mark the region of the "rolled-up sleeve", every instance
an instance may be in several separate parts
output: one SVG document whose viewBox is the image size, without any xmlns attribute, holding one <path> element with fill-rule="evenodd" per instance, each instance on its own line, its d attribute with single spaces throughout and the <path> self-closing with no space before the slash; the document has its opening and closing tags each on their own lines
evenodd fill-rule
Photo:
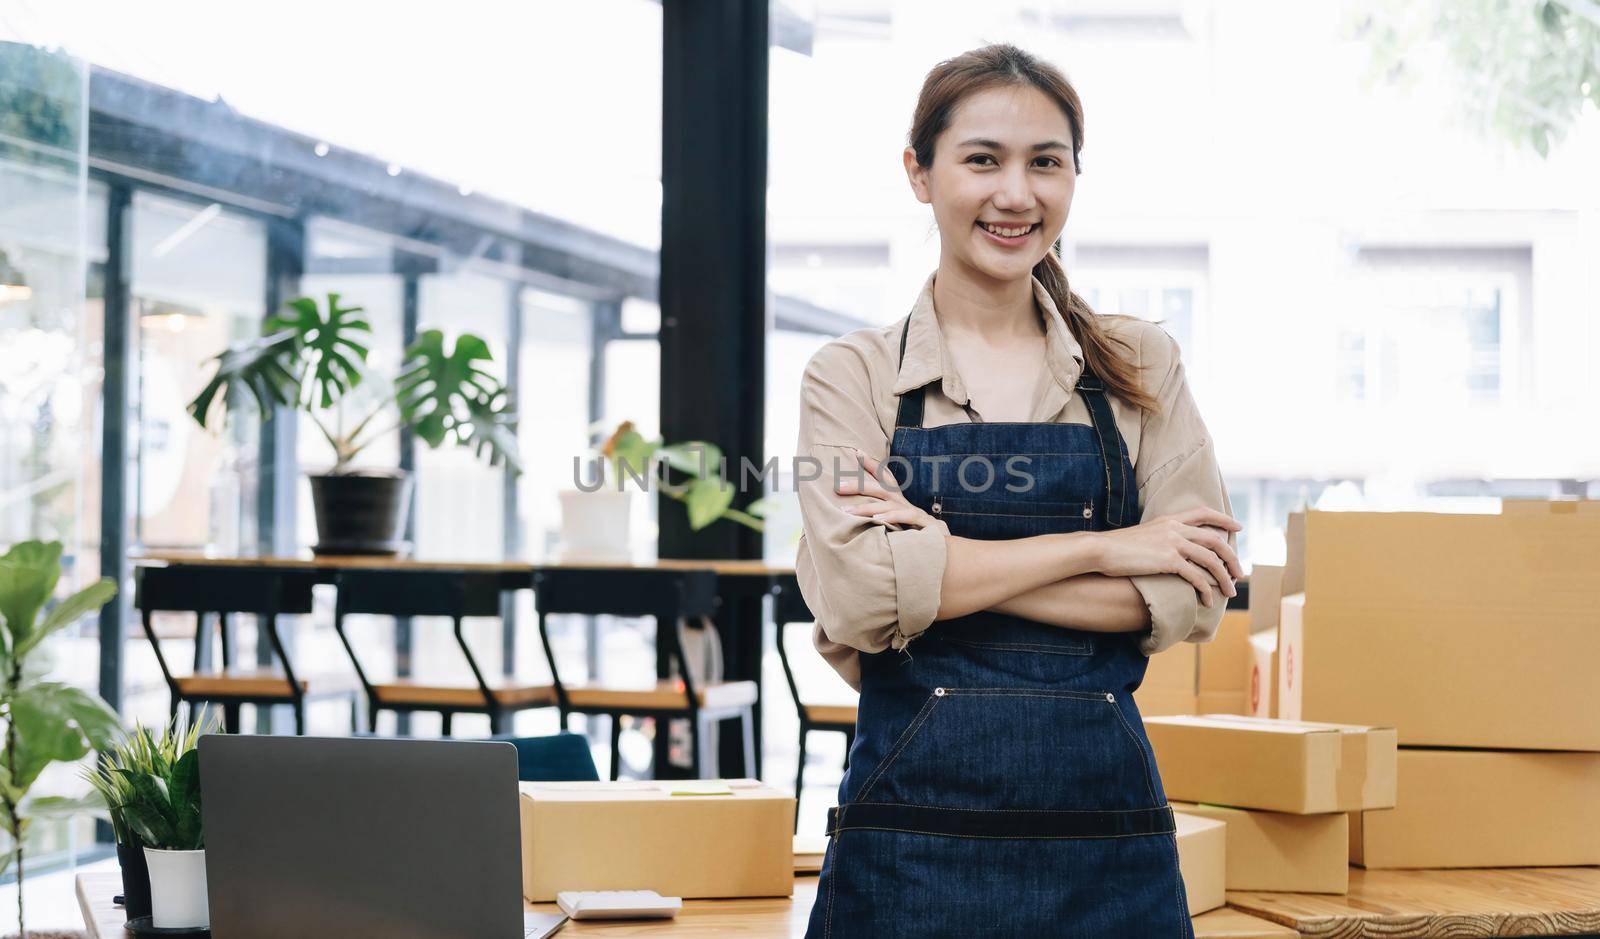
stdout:
<svg viewBox="0 0 1600 939">
<path fill-rule="evenodd" d="M 856 683 L 835 654 L 845 648 L 868 652 L 902 648 L 929 626 L 937 613 L 946 558 L 944 526 L 893 531 L 869 518 L 846 513 L 843 508 L 870 500 L 864 495 L 838 495 L 834 484 L 839 475 L 858 472 L 857 450 L 881 462 L 888 456 L 889 438 L 877 411 L 871 371 L 861 350 L 840 339 L 818 351 L 808 364 L 802 379 L 796 481 L 804 529 L 796 570 L 801 592 L 817 621 L 817 646 L 849 682 Z"/>
<path fill-rule="evenodd" d="M 1136 471 L 1143 521 L 1199 507 L 1210 507 L 1231 516 L 1231 509 L 1213 443 L 1187 385 L 1177 343 L 1163 331 L 1153 326 L 1141 344 L 1141 359 L 1149 368 L 1148 374 L 1161 377 L 1156 392 L 1161 409 L 1144 417 Z M 1150 632 L 1141 638 L 1141 649 L 1147 656 L 1182 641 L 1203 642 L 1213 638 L 1225 610 L 1225 596 L 1214 588 L 1212 606 L 1203 605 L 1192 584 L 1177 574 L 1137 575 L 1130 578 L 1148 606 L 1151 622 Z M 1228 544 L 1235 548 L 1237 539 L 1229 532 Z"/>
</svg>

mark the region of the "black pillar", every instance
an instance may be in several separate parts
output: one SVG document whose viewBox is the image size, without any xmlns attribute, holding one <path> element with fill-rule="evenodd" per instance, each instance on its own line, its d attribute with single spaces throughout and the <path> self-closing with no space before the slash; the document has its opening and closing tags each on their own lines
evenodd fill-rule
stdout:
<svg viewBox="0 0 1600 939">
<path fill-rule="evenodd" d="M 262 416 L 259 443 L 257 506 L 257 551 L 265 555 L 290 555 L 297 549 L 297 516 L 298 475 L 297 441 L 298 412 L 293 406 L 278 406 Z M 264 318 L 277 314 L 288 300 L 299 295 L 304 263 L 304 227 L 298 220 L 272 219 L 267 222 L 266 290 L 264 300 Z M 270 642 L 263 638 L 259 644 L 270 655 Z"/>
<path fill-rule="evenodd" d="M 107 259 L 104 269 L 103 302 L 104 330 L 102 408 L 102 470 L 100 562 L 102 576 L 112 578 L 118 587 L 118 596 L 101 608 L 99 616 L 99 695 L 114 709 L 120 709 L 127 616 L 132 608 L 129 593 L 127 486 L 131 345 L 129 252 L 132 191 L 126 184 L 114 183 L 108 186 Z"/>
<path fill-rule="evenodd" d="M 728 460 L 727 479 L 738 484 L 741 457 L 760 467 L 763 462 L 764 359 L 767 317 L 765 289 L 768 48 L 768 4 L 733 0 L 663 0 L 662 243 L 660 258 L 660 424 L 667 443 L 704 439 L 719 446 Z M 760 558 L 762 534 L 724 519 L 693 533 L 682 504 L 658 495 L 661 558 Z M 726 678 L 759 679 L 762 622 L 760 598 L 728 598 L 716 619 L 723 639 Z M 722 736 L 721 771 L 725 775 L 751 775 L 758 769 L 743 766 L 739 737 L 730 724 Z M 763 494 L 755 491 L 736 494 L 734 505 L 740 508 Z M 658 747 L 658 775 L 671 775 Z"/>
</svg>

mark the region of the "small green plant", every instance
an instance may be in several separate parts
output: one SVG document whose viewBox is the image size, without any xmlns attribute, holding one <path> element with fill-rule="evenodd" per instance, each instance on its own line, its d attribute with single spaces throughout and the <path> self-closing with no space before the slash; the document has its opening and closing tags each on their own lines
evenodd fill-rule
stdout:
<svg viewBox="0 0 1600 939">
<path fill-rule="evenodd" d="M 741 510 L 730 507 L 736 493 L 734 486 L 720 475 L 721 449 L 705 440 L 666 445 L 660 438 L 650 440 L 641 435 L 631 421 L 623 421 L 599 449 L 606 466 L 606 485 L 622 488 L 631 480 L 648 480 L 655 458 L 690 477 L 689 483 L 661 488 L 669 497 L 685 504 L 692 530 L 697 531 L 724 517 L 758 531 L 764 531 L 763 518 L 769 508 L 769 500 L 762 497 Z"/>
<path fill-rule="evenodd" d="M 133 834 L 143 846 L 163 850 L 202 850 L 204 845 L 197 741 L 204 729 L 199 721 L 185 725 L 175 720 L 156 735 L 142 725 L 134 730 L 125 743 L 106 754 L 88 776 L 92 786 L 106 801 L 120 841 Z"/>
<path fill-rule="evenodd" d="M 39 650 L 44 640 L 106 604 L 116 593 L 116 583 L 104 578 L 45 611 L 59 581 L 62 544 L 30 541 L 13 545 L 0 559 L 0 719 L 5 723 L 4 750 L 0 757 L 0 829 L 10 836 L 10 849 L 0 856 L 0 873 L 14 862 L 17 867 L 19 932 L 26 937 L 22 884 L 25 877 L 25 838 L 33 818 L 69 816 L 93 809 L 95 802 L 55 796 L 30 797 L 30 790 L 46 767 L 57 762 L 73 762 L 115 743 L 122 733 L 117 714 L 95 695 L 63 683 L 45 680 Z"/>
<path fill-rule="evenodd" d="M 514 402 L 507 388 L 482 366 L 493 359 L 487 343 L 475 334 L 461 333 L 450 348 L 441 330 L 424 330 L 407 349 L 391 393 L 369 394 L 354 419 L 347 422 L 343 402 L 357 398 L 350 393 L 375 383 L 367 362 L 372 328 L 361 306 L 343 306 L 339 293 L 329 293 L 325 310 L 310 296 L 289 301 L 284 311 L 264 320 L 261 336 L 233 344 L 217 356 L 213 377 L 188 406 L 189 413 L 205 428 L 219 396 L 230 409 L 248 394 L 264 413 L 281 404 L 307 413 L 336 454 L 331 476 L 354 472 L 353 461 L 361 452 L 386 435 L 407 426 L 433 449 L 451 441 L 516 473 L 521 471 L 514 428 Z M 393 408 L 398 418 L 376 430 L 379 420 Z"/>
</svg>

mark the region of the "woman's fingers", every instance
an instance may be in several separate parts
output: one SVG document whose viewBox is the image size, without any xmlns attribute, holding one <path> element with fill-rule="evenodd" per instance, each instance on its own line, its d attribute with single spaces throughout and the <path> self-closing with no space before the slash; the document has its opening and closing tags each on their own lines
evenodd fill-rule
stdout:
<svg viewBox="0 0 1600 939">
<path fill-rule="evenodd" d="M 931 520 L 930 516 L 918 509 L 912 508 L 894 508 L 871 516 L 873 520 L 887 524 L 907 525 L 919 528 L 925 527 Z"/>
<path fill-rule="evenodd" d="M 1194 587 L 1202 604 L 1207 607 L 1212 606 L 1212 590 L 1211 585 L 1204 571 L 1194 563 L 1187 561 L 1182 561 L 1178 566 L 1176 573 L 1180 575 Z"/>
<path fill-rule="evenodd" d="M 1211 549 L 1191 541 L 1185 543 L 1180 549 L 1190 562 L 1197 566 L 1209 576 L 1221 590 L 1225 596 L 1232 596 L 1237 592 L 1221 559 Z"/>
<path fill-rule="evenodd" d="M 1179 513 L 1174 517 L 1186 524 L 1198 526 L 1211 526 L 1234 532 L 1242 530 L 1242 524 L 1224 513 L 1208 507 L 1199 507 Z"/>
<path fill-rule="evenodd" d="M 1187 533 L 1190 540 L 1202 545 L 1217 555 L 1224 563 L 1231 577 L 1235 579 L 1242 578 L 1244 574 L 1235 551 L 1228 545 L 1225 537 L 1214 529 L 1192 527 Z"/>
</svg>

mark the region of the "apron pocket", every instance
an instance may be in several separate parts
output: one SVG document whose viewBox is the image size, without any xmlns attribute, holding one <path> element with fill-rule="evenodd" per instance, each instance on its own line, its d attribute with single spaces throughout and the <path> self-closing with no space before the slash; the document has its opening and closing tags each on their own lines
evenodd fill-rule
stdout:
<svg viewBox="0 0 1600 939">
<path fill-rule="evenodd" d="M 1026 498 L 1026 494 L 1016 494 L 1008 498 L 984 498 L 966 494 L 942 495 L 931 496 L 928 511 L 946 522 L 956 535 L 982 539 L 998 539 L 1089 530 L 1092 526 L 1094 504 L 1086 502 L 1033 501 Z"/>
<path fill-rule="evenodd" d="M 1144 809 L 1161 806 L 1149 760 L 1112 693 L 1044 688 L 936 688 L 853 800 L 969 809 L 1094 811 Z"/>
</svg>

